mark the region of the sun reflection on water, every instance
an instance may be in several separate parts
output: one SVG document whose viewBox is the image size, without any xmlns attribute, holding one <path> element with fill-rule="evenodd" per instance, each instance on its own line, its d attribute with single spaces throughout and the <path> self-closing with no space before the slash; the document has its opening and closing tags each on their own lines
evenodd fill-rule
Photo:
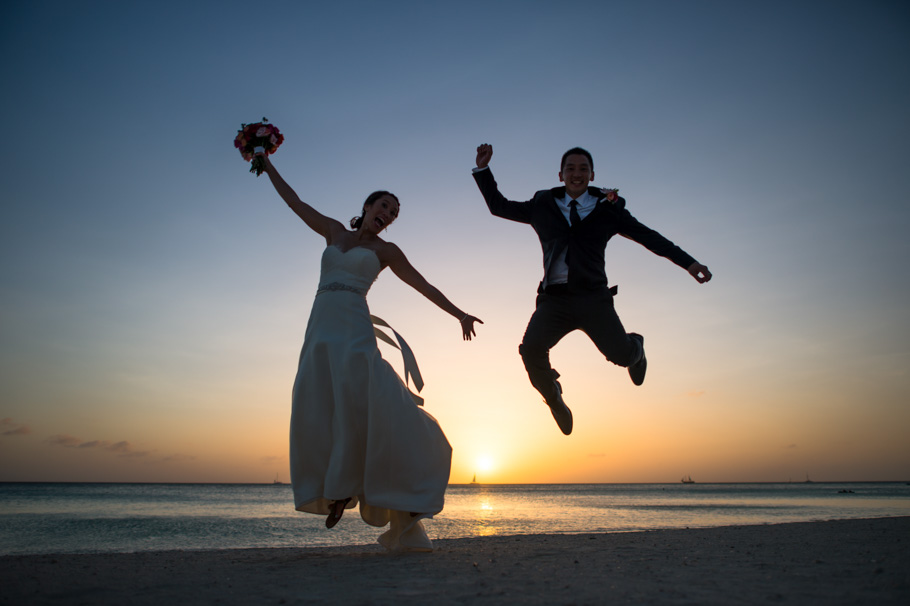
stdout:
<svg viewBox="0 0 910 606">
<path fill-rule="evenodd" d="M 475 499 L 469 501 L 468 509 L 473 510 L 470 515 L 474 520 L 474 531 L 477 536 L 494 536 L 501 532 L 500 524 L 498 522 L 499 515 L 493 500 L 483 487 L 479 487 L 480 492 Z"/>
</svg>

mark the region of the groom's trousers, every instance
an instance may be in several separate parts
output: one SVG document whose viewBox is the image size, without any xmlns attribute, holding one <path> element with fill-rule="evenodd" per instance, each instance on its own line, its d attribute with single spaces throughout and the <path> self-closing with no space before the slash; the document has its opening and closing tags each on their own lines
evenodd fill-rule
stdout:
<svg viewBox="0 0 910 606">
<path fill-rule="evenodd" d="M 536 309 L 529 322 L 519 350 L 531 383 L 545 399 L 552 396 L 559 373 L 550 366 L 549 350 L 571 331 L 580 330 L 587 334 L 601 353 L 611 362 L 627 368 L 641 358 L 642 350 L 640 342 L 627 334 L 615 310 L 611 290 L 606 287 L 599 291 L 570 293 L 565 289 L 552 286 L 537 294 Z"/>
</svg>

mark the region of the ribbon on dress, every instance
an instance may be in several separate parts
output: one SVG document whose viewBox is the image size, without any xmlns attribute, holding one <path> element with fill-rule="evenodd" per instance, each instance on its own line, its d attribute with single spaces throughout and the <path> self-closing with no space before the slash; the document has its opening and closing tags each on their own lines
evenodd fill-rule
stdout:
<svg viewBox="0 0 910 606">
<path fill-rule="evenodd" d="M 374 326 L 374 332 L 375 336 L 395 348 L 400 350 L 402 355 L 404 367 L 405 381 L 405 385 L 416 405 L 423 406 L 424 399 L 413 392 L 408 386 L 409 377 L 413 380 L 417 392 L 421 391 L 424 385 L 417 363 L 416 358 L 411 349 L 403 338 L 384 320 L 374 315 L 369 316 Z M 398 345 L 384 332 L 377 327 L 380 326 L 390 329 L 398 341 Z"/>
</svg>

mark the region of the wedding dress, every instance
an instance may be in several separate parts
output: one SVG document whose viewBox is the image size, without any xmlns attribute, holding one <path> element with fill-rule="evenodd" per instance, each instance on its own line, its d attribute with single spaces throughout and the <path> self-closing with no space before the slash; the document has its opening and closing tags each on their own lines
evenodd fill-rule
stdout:
<svg viewBox="0 0 910 606">
<path fill-rule="evenodd" d="M 332 501 L 352 498 L 346 508 L 360 507 L 360 515 L 366 523 L 379 527 L 392 523 L 378 541 L 390 550 L 432 550 L 432 545 L 420 521 L 442 511 L 450 469 L 452 449 L 436 420 L 422 408 L 391 365 L 381 357 L 365 296 L 382 268 L 374 251 L 359 246 L 346 251 L 330 245 L 323 251 L 320 281 L 308 323 L 293 392 L 290 440 L 291 479 L 297 511 L 328 515 Z"/>
</svg>

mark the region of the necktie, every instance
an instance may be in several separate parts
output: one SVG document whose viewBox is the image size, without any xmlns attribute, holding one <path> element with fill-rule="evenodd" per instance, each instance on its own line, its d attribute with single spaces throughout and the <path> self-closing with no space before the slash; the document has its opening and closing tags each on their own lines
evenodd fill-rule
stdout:
<svg viewBox="0 0 910 606">
<path fill-rule="evenodd" d="M 570 232 L 575 229 L 578 224 L 580 223 L 581 219 L 577 209 L 578 203 L 576 200 L 572 200 L 569 204 L 570 210 L 570 224 L 571 222 Z M 570 276 L 572 273 L 572 266 L 570 262 L 570 257 L 571 243 L 570 243 L 567 250 L 565 260 L 566 264 L 569 266 Z M 570 241 L 572 237 L 570 234 Z"/>
<path fill-rule="evenodd" d="M 580 216 L 577 209 L 578 203 L 576 200 L 572 200 L 569 205 L 570 207 L 570 222 L 572 227 L 575 227 L 581 221 Z"/>
</svg>

